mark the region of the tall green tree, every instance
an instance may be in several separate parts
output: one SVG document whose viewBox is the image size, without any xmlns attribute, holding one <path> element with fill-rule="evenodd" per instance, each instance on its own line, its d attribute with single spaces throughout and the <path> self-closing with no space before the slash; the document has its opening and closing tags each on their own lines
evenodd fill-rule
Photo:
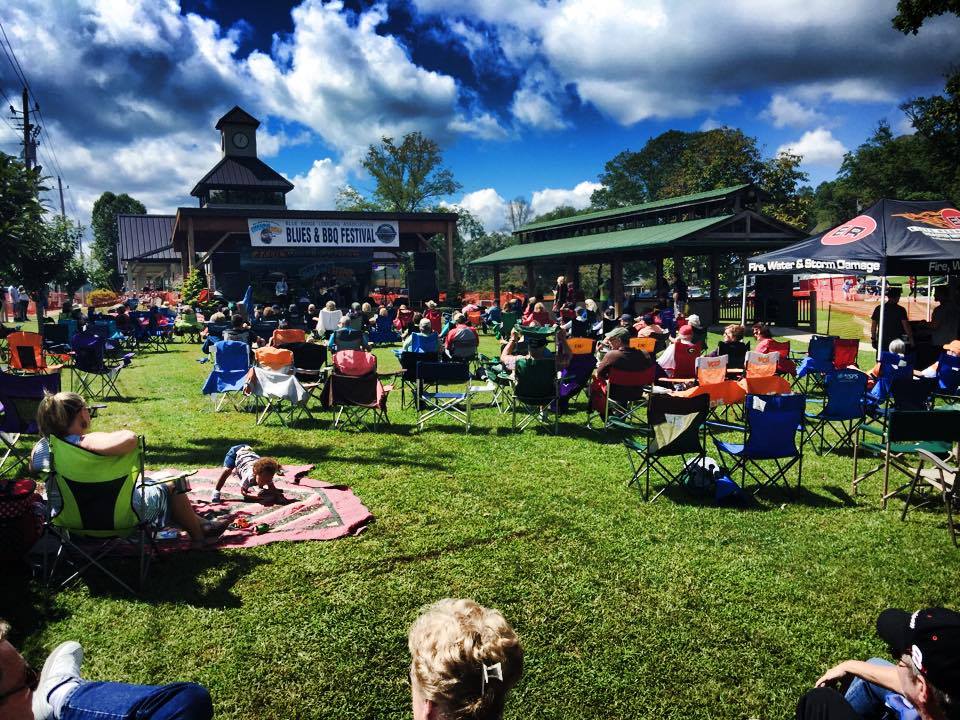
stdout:
<svg viewBox="0 0 960 720">
<path fill-rule="evenodd" d="M 146 214 L 146 208 L 141 202 L 124 193 L 117 195 L 107 190 L 98 198 L 93 206 L 92 217 L 93 242 L 91 252 L 95 267 L 92 280 L 97 286 L 113 289 L 119 289 L 122 281 L 117 262 L 118 225 L 117 214 Z"/>
<path fill-rule="evenodd" d="M 418 132 L 413 132 L 405 135 L 397 145 L 391 137 L 383 137 L 379 144 L 369 146 L 363 165 L 375 180 L 374 199 L 382 209 L 398 212 L 416 212 L 438 199 L 456 192 L 461 186 L 454 178 L 452 171 L 444 167 L 442 155 L 438 143 Z"/>
<path fill-rule="evenodd" d="M 580 212 L 572 206 L 566 205 L 561 205 L 551 210 L 536 216 L 530 222 L 536 223 L 560 219 L 577 215 Z"/>
<path fill-rule="evenodd" d="M 50 222 L 42 224 L 37 232 L 24 237 L 16 261 L 16 271 L 27 291 L 31 293 L 39 293 L 51 284 L 62 284 L 75 289 L 85 282 L 86 274 L 77 254 L 80 242 L 84 234 L 84 228 L 58 216 L 54 216 Z"/>
<path fill-rule="evenodd" d="M 799 168 L 803 157 L 790 153 L 781 153 L 764 163 L 760 176 L 760 185 L 771 194 L 771 199 L 765 206 L 766 213 L 788 224 L 801 229 L 809 229 L 812 224 L 813 190 L 804 184 L 809 180 L 808 174 Z"/>
<path fill-rule="evenodd" d="M 670 130 L 648 141 L 640 151 L 635 152 L 628 150 L 622 151 L 604 165 L 604 171 L 599 177 L 602 186 L 591 195 L 591 205 L 601 208 L 614 208 L 644 203 L 662 197 L 665 188 L 676 169 L 678 160 L 697 134 L 674 130 Z"/>
<path fill-rule="evenodd" d="M 666 175 L 659 195 L 656 199 L 706 191 L 739 184 L 759 181 L 764 168 L 763 162 L 756 138 L 744 134 L 741 130 L 723 127 L 708 131 L 693 133 L 689 142 L 679 155 L 675 167 Z"/>
<path fill-rule="evenodd" d="M 43 219 L 44 209 L 40 199 L 40 193 L 46 189 L 39 175 L 28 170 L 20 160 L 4 153 L 0 153 L 0 272 L 7 276 L 19 277 L 24 246 L 33 238 L 43 232 Z"/>
<path fill-rule="evenodd" d="M 960 0 L 899 0 L 897 6 L 898 13 L 892 20 L 893 26 L 905 34 L 916 34 L 926 19 L 946 13 L 960 14 Z"/>
</svg>

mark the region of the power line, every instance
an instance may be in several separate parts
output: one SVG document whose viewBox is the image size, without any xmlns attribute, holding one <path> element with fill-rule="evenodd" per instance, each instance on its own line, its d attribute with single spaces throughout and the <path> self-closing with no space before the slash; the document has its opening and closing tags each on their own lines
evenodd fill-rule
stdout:
<svg viewBox="0 0 960 720">
<path fill-rule="evenodd" d="M 0 23 L 0 31 L 6 43 L 6 48 L 0 42 L 0 47 L 3 47 L 4 53 L 13 68 L 15 73 L 31 95 L 33 94 L 25 75 L 7 36 L 2 23 Z M 7 50 L 9 47 L 9 53 Z M 13 57 L 11 59 L 11 53 Z"/>
</svg>

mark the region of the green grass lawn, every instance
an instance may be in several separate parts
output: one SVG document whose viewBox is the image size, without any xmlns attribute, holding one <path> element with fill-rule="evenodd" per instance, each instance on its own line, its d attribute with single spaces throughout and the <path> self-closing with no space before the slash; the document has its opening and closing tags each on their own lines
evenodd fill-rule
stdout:
<svg viewBox="0 0 960 720">
<path fill-rule="evenodd" d="M 330 542 L 278 543 L 254 549 L 179 554 L 156 565 L 140 599 L 94 579 L 48 598 L 19 578 L 0 581 L 0 614 L 16 624 L 16 641 L 35 665 L 57 642 L 75 638 L 84 644 L 88 677 L 144 683 L 191 679 L 209 687 L 221 718 L 359 718 L 409 715 L 406 631 L 421 606 L 444 596 L 466 596 L 502 610 L 520 632 L 527 668 L 508 705 L 508 718 L 791 718 L 796 700 L 827 666 L 849 657 L 884 655 L 883 646 L 872 631 L 882 608 L 955 604 L 960 565 L 940 511 L 914 512 L 902 523 L 898 501 L 881 511 L 878 480 L 868 481 L 855 499 L 849 496 L 852 461 L 848 456 L 804 457 L 802 489 L 765 493 L 747 508 L 715 507 L 709 499 L 673 492 L 648 505 L 628 483 L 629 466 L 618 438 L 584 431 L 584 411 L 564 417 L 559 438 L 529 430 L 517 436 L 494 410 L 480 410 L 470 435 L 454 427 L 432 426 L 419 435 L 395 395 L 390 402 L 391 429 L 357 435 L 330 430 L 329 414 L 295 428 L 255 427 L 252 415 L 214 412 L 199 390 L 211 366 L 198 364 L 197 345 L 175 345 L 168 354 L 143 354 L 119 378 L 129 400 L 112 402 L 94 423 L 95 429 L 129 428 L 146 436 L 151 468 L 218 466 L 227 447 L 241 440 L 288 463 L 315 463 L 314 478 L 350 485 L 377 518 L 364 535 Z M 397 366 L 388 349 L 379 352 L 383 370 Z M 484 337 L 482 350 L 492 352 L 493 340 Z"/>
</svg>

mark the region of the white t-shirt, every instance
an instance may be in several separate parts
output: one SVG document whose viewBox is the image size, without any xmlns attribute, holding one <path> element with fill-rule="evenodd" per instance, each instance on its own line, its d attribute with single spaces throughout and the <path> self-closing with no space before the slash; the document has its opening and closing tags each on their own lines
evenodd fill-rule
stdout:
<svg viewBox="0 0 960 720">
<path fill-rule="evenodd" d="M 288 291 L 288 285 L 285 280 L 281 280 L 276 283 L 275 288 L 275 294 L 278 296 L 286 295 Z"/>
</svg>

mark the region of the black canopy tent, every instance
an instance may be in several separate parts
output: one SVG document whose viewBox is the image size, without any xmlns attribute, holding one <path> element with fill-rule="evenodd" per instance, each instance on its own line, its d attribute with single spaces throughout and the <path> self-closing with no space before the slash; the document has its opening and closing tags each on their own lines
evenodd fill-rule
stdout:
<svg viewBox="0 0 960 720">
<path fill-rule="evenodd" d="M 881 276 L 881 310 L 879 320 L 879 337 L 883 335 L 886 276 L 898 274 L 923 275 L 960 274 L 960 212 L 947 201 L 904 201 L 883 199 L 856 217 L 832 229 L 786 248 L 759 255 L 748 260 L 746 274 L 751 275 L 814 273 L 837 273 Z M 746 275 L 744 279 L 744 309 L 746 301 Z"/>
</svg>

